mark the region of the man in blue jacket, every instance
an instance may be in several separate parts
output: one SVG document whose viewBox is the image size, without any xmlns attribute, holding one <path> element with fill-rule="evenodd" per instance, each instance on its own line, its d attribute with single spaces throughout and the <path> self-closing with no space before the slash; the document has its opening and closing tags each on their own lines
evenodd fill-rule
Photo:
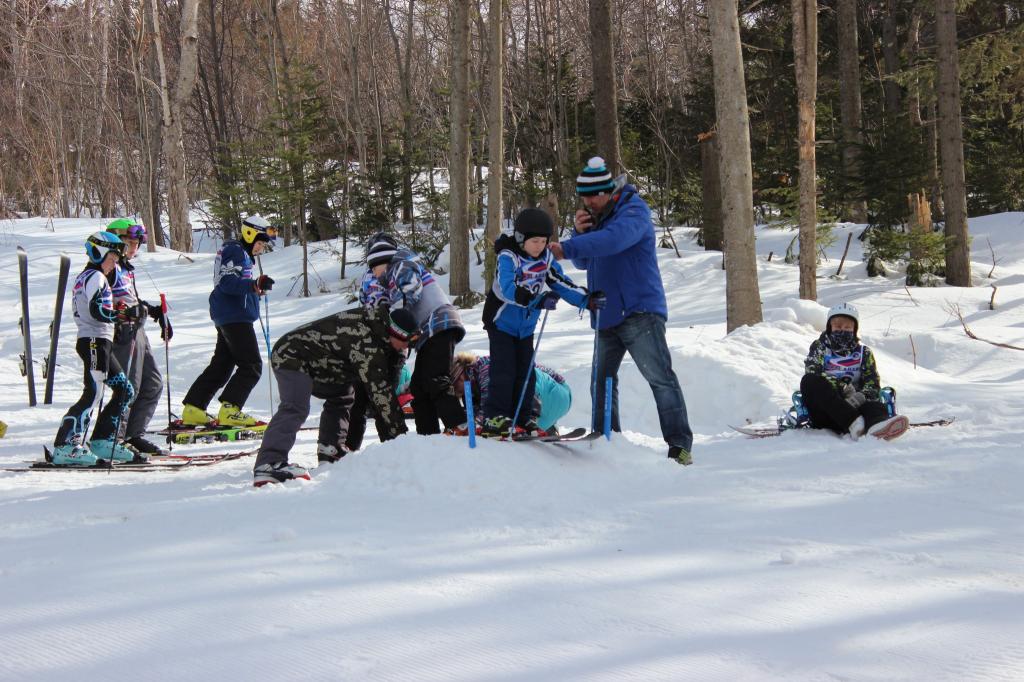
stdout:
<svg viewBox="0 0 1024 682">
<path fill-rule="evenodd" d="M 259 215 L 246 218 L 243 222 L 240 240 L 227 240 L 218 252 L 214 266 L 214 288 L 209 297 L 211 318 L 216 326 L 217 338 L 214 354 L 206 368 L 193 383 L 183 401 L 182 421 L 186 425 L 203 426 L 214 419 L 205 411 L 217 390 L 224 388 L 220 396 L 221 405 L 217 418 L 220 426 L 247 427 L 257 425 L 258 421 L 241 410 L 262 374 L 261 354 L 253 324 L 259 316 L 259 297 L 272 288 L 274 280 L 266 275 L 253 276 L 254 258 L 259 256 L 276 236 L 276 230 Z"/>
<path fill-rule="evenodd" d="M 595 405 L 603 406 L 605 377 L 613 377 L 612 430 L 620 431 L 617 372 L 627 351 L 653 390 L 663 436 L 669 447 L 668 457 L 686 466 L 691 463 L 692 436 L 682 391 L 671 364 L 671 357 L 666 341 L 667 304 L 657 261 L 654 229 L 649 208 L 632 185 L 616 183 L 600 157 L 593 157 L 577 178 L 577 191 L 586 207 L 576 212 L 573 238 L 550 247 L 556 258 L 570 258 L 576 267 L 587 271 L 587 288 L 592 291 L 603 291 L 607 297 L 606 308 L 591 313 L 592 325 L 597 331 L 598 351 L 592 377 L 592 394 L 596 389 Z M 593 428 L 600 429 L 599 416 L 595 414 Z"/>
</svg>

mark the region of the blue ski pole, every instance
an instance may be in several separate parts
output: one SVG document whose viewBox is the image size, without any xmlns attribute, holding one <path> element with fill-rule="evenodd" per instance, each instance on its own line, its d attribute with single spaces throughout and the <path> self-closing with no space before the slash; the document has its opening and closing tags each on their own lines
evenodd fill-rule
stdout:
<svg viewBox="0 0 1024 682">
<path fill-rule="evenodd" d="M 534 370 L 537 355 L 550 309 L 545 309 L 539 333 L 538 333 L 530 363 L 528 372 L 525 377 L 523 387 L 518 400 L 517 405 L 513 419 L 509 432 L 509 437 L 511 440 L 519 416 L 529 381 Z"/>
<path fill-rule="evenodd" d="M 476 444 L 475 435 L 475 418 L 473 410 L 472 390 L 471 383 L 468 378 L 464 382 L 464 398 L 466 407 L 467 425 L 469 444 L 470 449 L 474 449 Z"/>
<path fill-rule="evenodd" d="M 264 293 L 264 300 L 267 319 L 266 325 L 264 325 L 263 316 L 259 317 L 267 351 L 267 365 L 270 372 L 268 376 L 268 382 L 270 402 L 269 409 L 272 416 L 274 412 L 273 381 L 273 377 L 271 361 L 271 353 L 269 323 L 269 304 L 266 297 L 269 295 Z"/>
<path fill-rule="evenodd" d="M 607 440 L 610 440 L 611 428 L 612 399 L 613 381 L 612 376 L 605 379 L 605 392 L 604 411 L 603 432 Z"/>
<path fill-rule="evenodd" d="M 599 335 L 599 329 L 601 309 L 600 308 L 595 311 L 594 346 L 592 364 L 592 385 L 591 389 L 592 399 L 592 409 L 591 430 L 596 432 L 598 423 L 597 390 L 598 383 Z"/>
</svg>

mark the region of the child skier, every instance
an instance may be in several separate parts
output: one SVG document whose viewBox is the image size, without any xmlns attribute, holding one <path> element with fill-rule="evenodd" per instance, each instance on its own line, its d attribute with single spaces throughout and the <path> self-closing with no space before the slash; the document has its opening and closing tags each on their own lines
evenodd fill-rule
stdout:
<svg viewBox="0 0 1024 682">
<path fill-rule="evenodd" d="M 483 436 L 501 436 L 509 433 L 520 396 L 524 395 L 516 426 L 529 435 L 545 435 L 532 412 L 536 375 L 529 371 L 533 353 L 533 334 L 542 309 L 554 309 L 560 296 L 581 310 L 587 308 L 595 310 L 604 306 L 605 298 L 602 292 L 588 293 L 565 276 L 547 246 L 553 232 L 553 223 L 548 214 L 539 209 L 531 208 L 521 211 L 514 221 L 514 234 L 498 237 L 494 247 L 497 254 L 496 275 L 484 306 L 482 321 L 490 342 L 490 383 L 487 398 L 483 405 Z"/>
<path fill-rule="evenodd" d="M 380 239 L 371 244 L 367 258 L 371 271 L 386 289 L 390 309 L 405 308 L 412 313 L 419 327 L 420 337 L 415 346 L 417 354 L 410 385 L 416 430 L 421 435 L 441 433 L 438 423 L 439 418 L 447 430 L 466 424 L 465 412 L 460 400 L 452 388 L 450 374 L 455 345 L 464 337 L 465 331 L 458 311 L 451 303 L 432 273 L 420 263 L 418 255 L 408 250 L 396 247 L 393 241 Z"/>
<path fill-rule="evenodd" d="M 810 347 L 805 363 L 805 372 L 800 385 L 803 402 L 809 413 L 813 428 L 828 428 L 840 434 L 848 433 L 854 441 L 866 433 L 885 440 L 891 440 L 903 434 L 909 426 L 908 418 L 900 415 L 889 417 L 886 405 L 880 399 L 881 384 L 874 357 L 870 349 L 858 341 L 859 317 L 857 309 L 848 303 L 842 303 L 829 310 L 825 330 Z"/>
<path fill-rule="evenodd" d="M 116 435 L 122 418 L 134 395 L 134 389 L 111 351 L 115 323 L 118 317 L 107 277 L 113 274 L 124 251 L 124 243 L 111 232 L 96 232 L 87 239 L 85 248 L 89 261 L 74 283 L 72 303 L 75 321 L 78 329 L 76 351 L 84 364 L 84 384 L 82 396 L 65 414 L 54 441 L 53 463 L 60 465 L 89 466 L 97 464 L 101 457 L 124 461 L 133 461 L 137 454 L 116 441 Z M 112 389 L 112 396 L 100 413 L 88 445 L 85 441 L 95 404 L 102 398 L 97 388 L 101 382 Z M 129 317 L 134 312 L 126 310 L 121 317 Z"/>
<path fill-rule="evenodd" d="M 557 433 L 557 421 L 567 414 L 572 404 L 572 392 L 564 377 L 557 371 L 537 363 L 534 368 L 535 387 L 533 404 L 528 408 L 542 430 L 552 436 Z M 469 381 L 471 386 L 475 413 L 480 414 L 489 394 L 491 360 L 489 356 L 478 357 L 471 353 L 463 352 L 456 355 L 452 373 L 454 386 L 458 394 L 463 395 L 465 381 Z"/>
<path fill-rule="evenodd" d="M 125 441 L 137 451 L 144 454 L 165 454 L 165 450 L 147 439 L 144 434 L 159 402 L 163 385 L 163 379 L 151 349 L 144 325 L 147 315 L 160 325 L 161 340 L 169 341 L 173 333 L 170 323 L 165 319 L 161 306 L 148 303 L 139 298 L 132 261 L 142 244 L 146 244 L 146 228 L 141 224 L 126 217 L 109 223 L 107 231 L 118 236 L 125 245 L 124 255 L 115 272 L 108 280 L 111 284 L 115 308 L 121 310 L 135 310 L 132 318 L 116 322 L 112 352 L 115 358 L 128 375 L 136 394 L 130 409 L 124 429 Z"/>
<path fill-rule="evenodd" d="M 182 423 L 192 426 L 203 426 L 215 419 L 205 411 L 217 390 L 224 387 L 220 397 L 221 405 L 216 419 L 220 426 L 245 427 L 257 425 L 258 421 L 241 410 L 249 395 L 262 376 L 261 353 L 253 325 L 259 315 L 259 297 L 271 290 L 275 280 L 266 275 L 253 276 L 253 259 L 263 253 L 268 243 L 276 239 L 277 230 L 257 214 L 244 219 L 240 239 L 226 241 L 218 252 L 214 265 L 214 288 L 209 297 L 211 317 L 218 331 L 214 353 L 208 366 L 196 379 L 183 400 Z"/>
</svg>

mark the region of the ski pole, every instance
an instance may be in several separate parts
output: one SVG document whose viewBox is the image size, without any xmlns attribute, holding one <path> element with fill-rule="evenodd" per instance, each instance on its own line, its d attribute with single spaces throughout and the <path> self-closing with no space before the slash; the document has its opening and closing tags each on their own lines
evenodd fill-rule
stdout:
<svg viewBox="0 0 1024 682">
<path fill-rule="evenodd" d="M 165 379 L 167 398 L 168 430 L 172 424 L 171 401 L 171 393 L 169 363 L 169 340 L 165 338 Z M 160 302 L 164 323 L 169 325 L 168 311 L 168 307 L 165 294 L 160 293 Z M 169 443 L 169 450 L 173 450 L 173 437 Z"/>
<path fill-rule="evenodd" d="M 601 308 L 595 310 L 594 346 L 592 364 L 592 384 L 591 388 L 592 398 L 592 421 L 591 430 L 596 432 L 598 423 L 598 413 L 597 400 L 598 396 L 597 389 L 598 385 L 599 337 Z"/>
<path fill-rule="evenodd" d="M 537 337 L 530 363 L 528 371 L 524 379 L 524 384 L 518 400 L 513 420 L 509 430 L 509 438 L 512 439 L 514 431 L 525 396 L 526 390 L 533 373 L 538 352 L 546 323 L 550 309 L 545 309 L 540 330 Z"/>
<path fill-rule="evenodd" d="M 611 428 L 612 399 L 613 383 L 613 377 L 606 377 L 605 382 L 604 420 L 603 425 L 603 432 L 607 440 L 610 440 Z"/>
<path fill-rule="evenodd" d="M 270 374 L 268 374 L 268 384 L 270 404 L 269 409 L 272 416 L 274 412 L 273 381 L 271 363 L 270 330 L 269 299 L 269 294 L 264 291 L 263 296 L 266 321 L 265 327 L 261 316 L 260 318 L 261 328 L 263 332 L 267 351 L 267 363 Z M 258 255 L 256 259 L 260 276 L 264 276 L 261 259 Z"/>
<path fill-rule="evenodd" d="M 471 382 L 467 376 L 464 381 L 464 398 L 466 407 L 467 425 L 469 442 L 469 446 L 472 450 L 476 446 L 475 435 L 475 419 L 473 406 Z"/>
</svg>

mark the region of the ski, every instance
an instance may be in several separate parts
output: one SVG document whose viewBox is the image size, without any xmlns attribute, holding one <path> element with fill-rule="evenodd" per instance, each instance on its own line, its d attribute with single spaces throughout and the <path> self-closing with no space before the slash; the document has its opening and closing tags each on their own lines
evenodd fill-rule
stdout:
<svg viewBox="0 0 1024 682">
<path fill-rule="evenodd" d="M 601 432 L 588 432 L 586 428 L 579 427 L 570 431 L 556 435 L 537 435 L 517 434 L 510 437 L 506 434 L 499 436 L 488 436 L 478 432 L 477 436 L 486 440 L 502 442 L 532 442 L 536 441 L 548 443 L 573 442 L 581 442 L 598 439 L 604 436 Z M 463 437 L 469 434 L 463 434 L 445 433 L 450 436 Z"/>
<path fill-rule="evenodd" d="M 119 472 L 131 471 L 135 472 L 154 471 L 173 471 L 190 466 L 188 461 L 159 463 L 141 462 L 115 462 L 111 467 L 106 460 L 102 460 L 96 464 L 91 466 L 58 465 L 50 462 L 40 461 L 29 462 L 28 466 L 18 467 L 8 467 L 0 468 L 0 471 L 13 472 L 28 472 L 37 471 L 60 472 L 106 472 L 110 471 Z"/>
<path fill-rule="evenodd" d="M 540 437 L 539 440 L 543 442 L 569 442 L 595 440 L 603 436 L 602 432 L 588 432 L 584 427 L 579 427 L 568 432 L 560 434 Z"/>
<path fill-rule="evenodd" d="M 60 261 L 53 319 L 49 328 L 50 341 L 48 354 L 44 357 L 43 368 L 43 376 L 45 381 L 44 404 L 52 404 L 54 376 L 56 367 L 57 349 L 64 303 L 70 267 L 70 257 L 61 254 Z"/>
<path fill-rule="evenodd" d="M 730 428 L 751 438 L 766 438 L 779 436 L 783 433 L 790 430 L 794 430 L 793 428 L 787 428 L 783 429 L 777 426 L 755 427 L 757 426 L 742 427 L 738 427 L 730 425 Z M 933 420 L 921 422 L 913 422 L 909 424 L 910 428 L 933 427 L 939 427 L 951 424 L 956 418 L 941 418 Z M 797 428 L 796 430 L 802 430 L 802 428 Z"/>
<path fill-rule="evenodd" d="M 23 247 L 17 246 L 17 252 L 18 258 L 22 315 L 19 321 L 19 327 L 23 338 L 24 352 L 20 356 L 21 374 L 27 378 L 29 401 L 29 407 L 37 404 L 35 388 L 31 341 L 28 290 L 28 255 Z"/>
<path fill-rule="evenodd" d="M 121 472 L 174 471 L 181 469 L 209 466 L 223 462 L 236 460 L 257 454 L 257 450 L 241 451 L 243 452 L 191 455 L 182 455 L 152 456 L 149 460 L 134 462 L 115 462 L 111 467 L 105 459 L 92 466 L 57 465 L 51 462 L 34 460 L 25 464 L 29 466 L 17 467 L 2 467 L 0 471 L 15 472 L 45 471 L 56 472 L 99 472 L 112 471 Z"/>
<path fill-rule="evenodd" d="M 161 462 L 173 460 L 185 460 L 189 462 L 225 462 L 231 460 L 238 460 L 247 457 L 251 457 L 260 451 L 254 450 L 246 450 L 239 453 L 225 453 L 194 455 L 150 455 L 150 461 L 154 461 Z"/>
<path fill-rule="evenodd" d="M 191 427 L 176 424 L 164 429 L 152 432 L 158 435 L 165 436 L 169 443 L 180 444 L 212 443 L 217 442 L 229 442 L 260 439 L 268 426 L 265 422 L 256 425 L 247 427 L 222 427 L 214 425 Z"/>
</svg>

